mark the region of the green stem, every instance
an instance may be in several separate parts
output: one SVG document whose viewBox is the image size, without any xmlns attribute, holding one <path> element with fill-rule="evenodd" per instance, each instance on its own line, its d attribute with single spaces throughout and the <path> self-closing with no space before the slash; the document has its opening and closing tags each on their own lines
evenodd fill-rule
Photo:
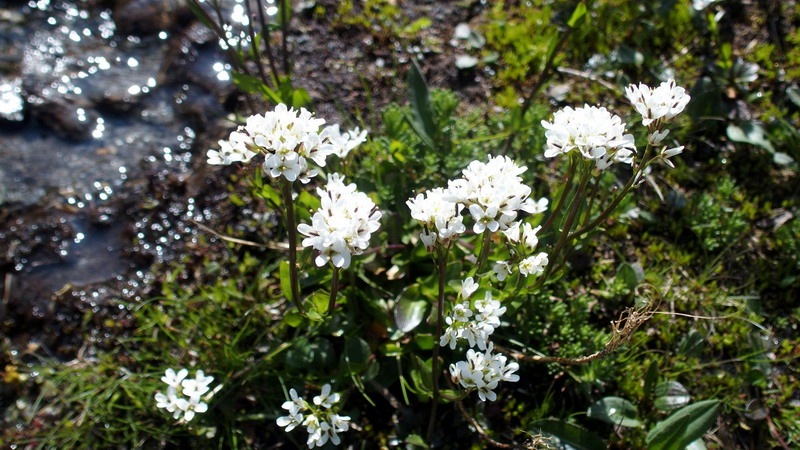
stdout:
<svg viewBox="0 0 800 450">
<path fill-rule="evenodd" d="M 483 271 L 487 260 L 488 260 L 490 245 L 491 247 L 491 236 L 492 232 L 487 228 L 484 232 L 482 244 L 478 260 L 477 272 L 475 273 L 479 274 Z"/>
<path fill-rule="evenodd" d="M 269 62 L 271 72 L 274 83 L 277 83 L 279 77 L 279 73 L 276 66 L 270 42 L 271 36 L 268 25 L 265 18 L 263 4 L 262 6 L 259 1 L 259 6 L 258 10 L 259 14 L 259 18 L 261 25 L 262 40 L 264 44 L 265 53 Z"/>
<path fill-rule="evenodd" d="M 289 246 L 289 257 L 290 273 L 291 293 L 292 299 L 300 312 L 303 312 L 298 286 L 299 286 L 299 279 L 297 267 L 297 233 L 293 200 L 292 193 L 291 182 L 281 179 L 284 204 L 286 211 Z"/>
<path fill-rule="evenodd" d="M 578 158 L 573 155 L 571 161 L 570 165 L 566 174 L 564 183 L 565 187 L 555 207 L 551 212 L 548 218 L 542 226 L 539 235 L 543 235 L 550 227 L 560 212 L 560 211 L 564 205 L 573 185 L 573 180 L 575 172 L 577 166 Z"/>
<path fill-rule="evenodd" d="M 642 162 L 634 171 L 630 178 L 619 194 L 611 202 L 599 215 L 588 224 L 582 227 L 569 235 L 567 239 L 574 239 L 596 227 L 599 224 L 608 217 L 624 198 L 633 187 L 634 183 L 639 179 L 647 166 L 651 161 L 647 159 L 651 150 L 651 146 L 648 144 L 643 155 Z"/>
<path fill-rule="evenodd" d="M 291 77 L 291 68 L 289 61 L 288 44 L 287 40 L 288 36 L 288 23 L 290 19 L 289 9 L 292 3 L 288 0 L 283 0 L 281 6 L 280 11 L 282 19 L 281 22 L 282 46 L 282 54 L 284 74 L 287 78 Z"/>
<path fill-rule="evenodd" d="M 441 244 L 437 244 L 436 253 L 437 254 L 436 261 L 438 276 L 437 318 L 437 333 L 434 339 L 434 344 L 432 366 L 432 387 L 433 391 L 431 412 L 427 434 L 427 440 L 430 442 L 435 425 L 440 394 L 438 389 L 439 375 L 439 357 L 440 349 L 439 340 L 443 332 L 443 318 L 445 287 L 445 278 L 447 261 L 450 245 L 444 250 L 441 248 Z"/>
<path fill-rule="evenodd" d="M 333 277 L 332 281 L 332 285 L 329 302 L 327 313 L 328 316 L 332 315 L 336 300 L 339 287 L 339 275 L 340 269 L 334 265 Z"/>
<path fill-rule="evenodd" d="M 591 166 L 592 162 L 588 162 L 584 171 L 581 177 L 580 184 L 572 201 L 568 215 L 565 222 L 559 239 L 554 250 L 549 257 L 549 263 L 544 274 L 538 280 L 536 286 L 540 286 L 548 279 L 557 263 L 559 256 L 566 243 L 570 241 L 571 234 L 569 232 L 573 224 L 577 214 L 580 209 L 581 199 L 591 175 Z"/>
</svg>

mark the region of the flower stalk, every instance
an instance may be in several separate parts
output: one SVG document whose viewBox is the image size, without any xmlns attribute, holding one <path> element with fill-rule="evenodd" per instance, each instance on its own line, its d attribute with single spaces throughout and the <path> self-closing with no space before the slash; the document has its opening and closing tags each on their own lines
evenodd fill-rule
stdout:
<svg viewBox="0 0 800 450">
<path fill-rule="evenodd" d="M 284 204 L 286 211 L 289 247 L 289 263 L 290 269 L 291 297 L 296 306 L 301 313 L 303 312 L 298 286 L 299 286 L 299 279 L 296 260 L 297 260 L 297 227 L 295 221 L 294 203 L 292 193 L 292 183 L 284 179 L 281 182 Z"/>
<path fill-rule="evenodd" d="M 441 244 L 437 244 L 434 260 L 437 267 L 438 283 L 437 310 L 437 338 L 443 335 L 444 311 L 444 301 L 446 282 L 446 272 L 447 258 L 450 247 L 450 242 L 444 250 Z M 431 411 L 427 433 L 427 440 L 430 441 L 432 436 L 436 420 L 439 398 L 439 392 L 438 385 L 440 376 L 439 359 L 440 346 L 436 341 L 433 348 L 432 371 L 432 402 Z"/>
<path fill-rule="evenodd" d="M 327 312 L 328 316 L 332 315 L 334 309 L 339 288 L 339 278 L 340 268 L 332 264 L 333 268 L 333 273 L 332 284 Z"/>
</svg>

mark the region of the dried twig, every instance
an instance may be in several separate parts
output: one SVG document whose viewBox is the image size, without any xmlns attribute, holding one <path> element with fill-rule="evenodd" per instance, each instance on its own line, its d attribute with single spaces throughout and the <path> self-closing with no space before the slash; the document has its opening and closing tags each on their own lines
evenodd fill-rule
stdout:
<svg viewBox="0 0 800 450">
<path fill-rule="evenodd" d="M 616 86 L 609 82 L 601 78 L 596 75 L 591 73 L 570 68 L 566 67 L 557 67 L 556 70 L 560 73 L 571 75 L 587 79 L 596 82 L 602 86 L 606 88 L 615 92 L 619 90 Z"/>
<path fill-rule="evenodd" d="M 262 248 L 268 248 L 276 250 L 284 250 L 288 249 L 288 244 L 276 243 L 271 243 L 263 244 L 250 241 L 227 236 L 220 233 L 196 221 L 192 220 L 192 223 L 202 230 L 207 232 L 223 240 L 234 243 Z"/>
<path fill-rule="evenodd" d="M 621 345 L 630 340 L 634 332 L 644 323 L 652 317 L 659 303 L 650 302 L 646 305 L 639 308 L 632 307 L 625 310 L 620 314 L 619 320 L 612 322 L 612 337 L 601 350 L 592 354 L 576 358 L 570 358 L 550 356 L 529 355 L 509 349 L 495 345 L 498 350 L 518 360 L 528 361 L 542 363 L 557 363 L 567 365 L 581 365 L 607 356 L 617 350 Z"/>
<path fill-rule="evenodd" d="M 475 429 L 484 440 L 491 445 L 498 448 L 508 448 L 506 449 L 523 448 L 518 445 L 506 444 L 495 440 L 487 434 L 487 433 L 479 424 L 476 419 L 469 414 L 466 410 L 464 406 L 462 401 L 455 401 L 456 405 L 461 413 L 465 418 Z"/>
</svg>

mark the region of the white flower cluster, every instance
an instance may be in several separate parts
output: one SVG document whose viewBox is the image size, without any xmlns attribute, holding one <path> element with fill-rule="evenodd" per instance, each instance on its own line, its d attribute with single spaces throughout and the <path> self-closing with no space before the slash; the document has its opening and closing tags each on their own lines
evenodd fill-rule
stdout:
<svg viewBox="0 0 800 450">
<path fill-rule="evenodd" d="M 463 218 L 460 214 L 465 206 L 449 200 L 450 195 L 445 189 L 435 188 L 423 194 L 418 194 L 415 198 L 409 199 L 406 203 L 410 209 L 412 218 L 418 221 L 423 227 L 423 232 L 419 235 L 429 252 L 437 241 L 444 244 L 457 237 L 466 230 L 463 222 Z"/>
<path fill-rule="evenodd" d="M 688 95 L 683 87 L 677 86 L 673 78 L 661 83 L 658 88 L 651 88 L 640 82 L 638 86 L 632 84 L 625 89 L 626 95 L 636 109 L 642 116 L 642 121 L 643 125 L 658 128 L 661 123 L 669 121 L 682 112 L 690 100 L 690 96 Z"/>
<path fill-rule="evenodd" d="M 313 398 L 313 406 L 297 395 L 295 388 L 290 390 L 291 400 L 284 402 L 282 408 L 288 410 L 288 415 L 277 418 L 277 424 L 288 432 L 299 426 L 305 426 L 308 434 L 307 444 L 309 448 L 321 447 L 329 441 L 335 445 L 339 445 L 341 440 L 337 433 L 345 432 L 350 428 L 350 416 L 341 416 L 330 409 L 342 399 L 339 393 L 332 393 L 330 384 L 324 384 L 320 395 Z"/>
<path fill-rule="evenodd" d="M 636 151 L 633 134 L 626 134 L 625 125 L 619 116 L 611 114 L 606 108 L 584 105 L 584 107 L 575 109 L 567 107 L 556 112 L 552 122 L 542 121 L 542 126 L 547 130 L 545 134 L 547 139 L 545 157 L 553 157 L 576 150 L 585 158 L 594 161 L 597 169 L 603 170 L 609 167 L 614 161 L 629 164 L 633 164 L 633 155 Z"/>
<path fill-rule="evenodd" d="M 683 87 L 677 86 L 673 78 L 667 81 L 662 83 L 656 88 L 651 88 L 641 82 L 638 86 L 631 84 L 626 89 L 626 95 L 634 107 L 642 116 L 642 123 L 649 128 L 651 133 L 648 137 L 648 143 L 653 146 L 660 146 L 670 131 L 662 127 L 683 111 L 691 99 Z M 669 159 L 683 151 L 684 146 L 678 146 L 671 148 L 663 146 L 659 155 L 662 161 L 669 166 L 675 168 Z"/>
<path fill-rule="evenodd" d="M 343 176 L 335 173 L 329 176 L 325 189 L 317 188 L 321 203 L 319 210 L 313 215 L 311 224 L 298 224 L 298 231 L 306 237 L 302 242 L 303 247 L 312 247 L 320 253 L 315 260 L 317 266 L 324 266 L 329 260 L 338 268 L 349 268 L 352 255 L 359 255 L 368 247 L 371 234 L 380 227 L 381 212 L 376 209 L 376 205 L 366 194 L 357 191 L 354 183 L 345 185 Z"/>
<path fill-rule="evenodd" d="M 332 147 L 331 152 L 341 158 L 346 157 L 349 152 L 362 143 L 366 142 L 367 130 L 360 130 L 357 126 L 355 129 L 344 132 L 340 132 L 339 124 L 335 124 L 322 129 L 321 138 L 327 138 Z"/>
<path fill-rule="evenodd" d="M 500 316 L 507 310 L 496 300 L 492 299 L 491 292 L 487 291 L 484 298 L 475 301 L 473 306 L 468 299 L 478 287 L 471 276 L 462 282 L 462 291 L 461 296 L 464 301 L 455 305 L 452 314 L 445 319 L 448 326 L 444 333 L 440 338 L 440 346 L 449 346 L 454 350 L 459 340 L 467 340 L 471 348 L 476 346 L 482 350 L 486 349 L 489 342 L 489 337 L 500 324 Z"/>
<path fill-rule="evenodd" d="M 156 392 L 155 397 L 158 408 L 162 408 L 173 414 L 173 418 L 186 422 L 191 421 L 197 413 L 205 413 L 209 406 L 205 403 L 213 393 L 203 398 L 210 390 L 209 385 L 215 379 L 211 376 L 206 376 L 202 370 L 197 371 L 194 379 L 188 378 L 188 369 L 182 368 L 177 373 L 170 367 L 161 379 L 167 386 L 167 393 Z M 215 392 L 220 389 L 221 385 L 216 388 Z"/>
<path fill-rule="evenodd" d="M 506 310 L 498 301 L 493 299 L 488 291 L 483 299 L 475 300 L 472 306 L 468 298 L 479 288 L 471 277 L 462 281 L 461 297 L 464 301 L 455 306 L 452 313 L 446 320 L 448 328 L 440 338 L 440 346 L 449 346 L 454 350 L 459 340 L 467 340 L 470 347 L 477 347 L 484 352 L 478 352 L 471 348 L 467 351 L 466 360 L 450 365 L 450 371 L 453 381 L 466 389 L 476 389 L 481 401 L 493 401 L 497 398 L 494 390 L 500 381 L 519 381 L 519 376 L 515 374 L 519 367 L 517 363 L 507 363 L 506 356 L 499 354 L 493 354 L 493 345 L 488 338 L 500 324 L 500 317 Z"/>
<path fill-rule="evenodd" d="M 541 205 L 529 198 L 531 188 L 523 184 L 519 175 L 526 171 L 526 166 L 519 166 L 511 159 L 504 156 L 490 157 L 488 162 L 472 161 L 462 172 L 463 178 L 449 181 L 447 193 L 452 201 L 466 206 L 475 221 L 473 228 L 474 233 L 481 233 L 487 229 L 493 232 L 506 229 L 516 218 L 520 209 L 530 213 L 537 212 Z"/>
<path fill-rule="evenodd" d="M 232 133 L 227 141 L 220 141 L 220 150 L 209 150 L 207 154 L 209 164 L 229 164 L 233 162 L 247 162 L 257 154 L 262 154 L 265 159 L 263 164 L 264 172 L 274 179 L 282 177 L 291 182 L 298 180 L 306 184 L 318 172 L 308 166 L 308 158 L 320 166 L 324 166 L 326 157 L 335 150 L 327 137 L 320 134 L 320 127 L 326 120 L 313 117 L 312 113 L 301 107 L 300 112 L 279 103 L 273 111 L 267 112 L 263 115 L 257 114 L 249 117 L 245 124 Z"/>
<path fill-rule="evenodd" d="M 542 226 L 533 227 L 527 223 L 516 222 L 511 225 L 503 232 L 509 242 L 518 246 L 517 249 L 521 257 L 527 255 L 532 252 L 537 248 L 539 240 L 537 235 Z M 549 262 L 548 254 L 541 252 L 537 254 L 525 257 L 519 262 L 518 267 L 521 274 L 526 276 L 533 275 L 541 275 Z M 513 271 L 512 266 L 506 261 L 497 261 L 493 267 L 494 272 L 499 281 L 505 280 Z"/>
<path fill-rule="evenodd" d="M 534 228 L 528 223 L 521 224 L 520 222 L 516 222 L 511 225 L 503 233 L 511 243 L 517 244 L 522 243 L 528 251 L 534 251 L 538 244 L 538 233 L 542 227 L 538 226 Z"/>
<path fill-rule="evenodd" d="M 473 389 L 477 390 L 479 397 L 482 401 L 494 401 L 497 397 L 495 391 L 500 381 L 517 382 L 520 378 L 515 372 L 520 368 L 516 362 L 508 362 L 506 356 L 499 353 L 493 353 L 493 344 L 489 343 L 484 352 L 478 352 L 473 349 L 467 351 L 466 360 L 450 365 L 449 369 L 454 382 L 459 384 L 466 389 Z"/>
</svg>

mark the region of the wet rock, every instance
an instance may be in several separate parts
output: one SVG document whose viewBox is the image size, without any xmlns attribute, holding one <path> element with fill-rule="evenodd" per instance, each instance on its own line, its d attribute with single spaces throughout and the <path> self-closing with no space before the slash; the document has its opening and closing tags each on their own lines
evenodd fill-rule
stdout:
<svg viewBox="0 0 800 450">
<path fill-rule="evenodd" d="M 225 117 L 226 112 L 218 98 L 203 89 L 192 86 L 187 86 L 187 88 L 180 97 L 180 101 L 177 106 L 177 111 L 183 119 L 188 121 L 194 129 L 203 130 L 208 130 L 217 118 Z"/>
<path fill-rule="evenodd" d="M 32 116 L 36 117 L 42 125 L 69 139 L 80 141 L 90 139 L 98 117 L 96 113 L 75 104 L 69 99 L 61 97 L 46 97 L 33 94 L 28 99 Z"/>
<path fill-rule="evenodd" d="M 127 0 L 119 3 L 115 8 L 113 14 L 118 30 L 125 34 L 130 34 L 144 36 L 154 34 L 164 30 L 171 30 L 178 24 L 184 22 L 191 16 L 191 12 L 185 2 L 177 0 Z"/>
</svg>

